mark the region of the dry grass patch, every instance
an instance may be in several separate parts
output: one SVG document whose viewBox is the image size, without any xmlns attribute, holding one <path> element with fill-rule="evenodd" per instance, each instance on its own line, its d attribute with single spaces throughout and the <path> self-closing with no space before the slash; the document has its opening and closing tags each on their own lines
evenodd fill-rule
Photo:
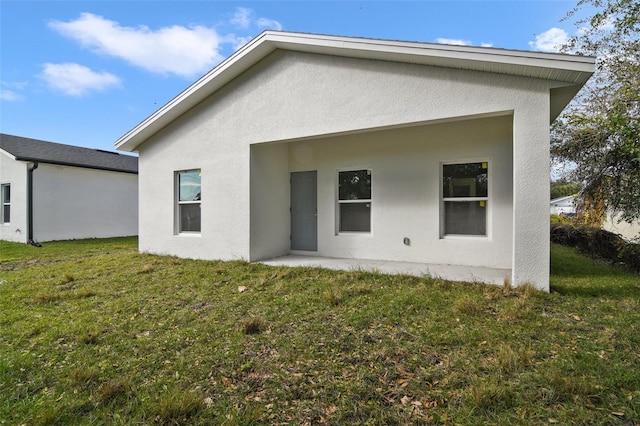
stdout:
<svg viewBox="0 0 640 426">
<path fill-rule="evenodd" d="M 112 379 L 105 383 L 101 384 L 98 388 L 97 393 L 98 397 L 97 398 L 100 403 L 104 404 L 108 404 L 116 400 L 126 397 L 130 392 L 130 382 L 126 379 Z"/>
<path fill-rule="evenodd" d="M 483 305 L 477 300 L 471 297 L 465 296 L 460 299 L 456 300 L 453 306 L 453 311 L 458 314 L 472 316 L 478 315 L 483 312 Z"/>
<path fill-rule="evenodd" d="M 162 394 L 154 406 L 152 418 L 154 424 L 169 425 L 178 425 L 189 424 L 192 417 L 202 410 L 206 409 L 205 400 L 199 393 L 179 390 L 172 390 Z"/>
<path fill-rule="evenodd" d="M 99 369 L 93 366 L 82 366 L 72 369 L 69 375 L 69 379 L 72 385 L 81 387 L 88 386 L 94 384 L 98 381 L 100 374 Z"/>
<path fill-rule="evenodd" d="M 258 334 L 264 331 L 265 327 L 265 322 L 263 318 L 259 316 L 256 316 L 243 322 L 243 333 L 249 335 L 254 334 Z"/>
</svg>

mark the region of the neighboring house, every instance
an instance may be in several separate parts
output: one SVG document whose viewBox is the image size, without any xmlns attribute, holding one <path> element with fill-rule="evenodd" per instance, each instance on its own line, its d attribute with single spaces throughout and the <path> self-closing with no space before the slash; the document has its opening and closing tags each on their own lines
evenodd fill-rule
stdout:
<svg viewBox="0 0 640 426">
<path fill-rule="evenodd" d="M 0 175 L 2 210 L 0 221 L 0 239 L 17 242 L 30 243 L 59 240 L 137 235 L 138 211 L 138 157 L 112 152 L 60 144 L 4 134 L 0 134 Z"/>
<path fill-rule="evenodd" d="M 630 242 L 640 243 L 640 219 L 630 223 L 625 221 L 621 221 L 619 215 L 608 214 L 606 219 L 602 225 L 602 228 L 619 235 L 626 240 Z"/>
<path fill-rule="evenodd" d="M 576 212 L 576 205 L 575 201 L 576 197 L 575 195 L 566 196 L 557 198 L 550 201 L 550 213 L 558 215 L 574 215 Z"/>
<path fill-rule="evenodd" d="M 190 258 L 260 260 L 291 254 L 505 268 L 514 285 L 530 283 L 543 290 L 549 289 L 549 126 L 594 72 L 594 58 L 578 56 L 474 47 L 265 31 L 118 140 L 115 148 L 140 153 L 140 211 L 139 250 Z"/>
<path fill-rule="evenodd" d="M 602 224 L 602 229 L 612 232 L 621 236 L 628 241 L 635 241 L 640 239 L 640 221 L 636 221 L 631 223 L 620 220 L 620 215 L 615 215 L 609 212 L 606 216 Z M 550 206 L 551 214 L 569 215 L 577 213 L 577 195 L 571 195 L 569 196 L 561 197 L 550 201 Z"/>
</svg>

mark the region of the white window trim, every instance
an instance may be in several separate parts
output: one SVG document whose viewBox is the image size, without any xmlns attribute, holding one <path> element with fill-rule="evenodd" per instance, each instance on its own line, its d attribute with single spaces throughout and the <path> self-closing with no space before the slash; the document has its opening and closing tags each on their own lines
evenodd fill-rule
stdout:
<svg viewBox="0 0 640 426">
<path fill-rule="evenodd" d="M 373 169 L 370 167 L 352 167 L 348 168 L 337 169 L 335 174 L 336 182 L 335 190 L 336 196 L 336 219 L 335 221 L 336 227 L 335 231 L 338 236 L 371 236 L 373 233 L 373 212 L 372 214 L 373 206 L 372 200 L 373 198 L 373 177 L 371 184 L 371 198 L 367 199 L 349 200 L 340 200 L 340 183 L 339 174 L 342 172 L 351 172 L 361 170 L 367 170 L 372 177 L 373 175 Z M 341 224 L 340 221 L 341 218 L 340 213 L 340 204 L 369 204 L 370 214 L 370 231 L 340 231 Z"/>
<path fill-rule="evenodd" d="M 493 169 L 492 158 L 478 158 L 459 160 L 441 162 L 439 168 L 439 182 L 440 214 L 440 239 L 491 239 L 491 224 L 492 194 L 492 177 Z M 470 163 L 487 163 L 487 197 L 444 197 L 443 189 L 444 175 L 444 165 L 468 164 Z M 478 201 L 486 201 L 485 207 L 486 211 L 485 223 L 486 235 L 456 234 L 445 234 L 445 201 L 459 202 Z"/>
<path fill-rule="evenodd" d="M 175 171 L 174 176 L 174 207 L 175 227 L 174 234 L 178 236 L 200 236 L 202 231 L 202 216 L 200 223 L 200 231 L 182 231 L 180 228 L 181 225 L 180 206 L 188 204 L 198 204 L 202 208 L 202 200 L 196 200 L 180 201 L 180 175 L 181 173 L 197 171 L 201 174 L 201 169 L 195 168 L 193 169 L 184 169 Z"/>
<path fill-rule="evenodd" d="M 11 220 L 11 199 L 9 199 L 9 202 L 5 202 L 5 192 L 6 188 L 9 188 L 9 192 L 11 188 L 11 183 L 3 183 L 0 187 L 0 201 L 1 205 L 0 218 L 0 224 L 9 224 Z M 9 214 L 10 216 L 9 221 L 5 221 L 4 213 L 5 209 L 5 206 L 9 206 L 10 213 Z"/>
</svg>

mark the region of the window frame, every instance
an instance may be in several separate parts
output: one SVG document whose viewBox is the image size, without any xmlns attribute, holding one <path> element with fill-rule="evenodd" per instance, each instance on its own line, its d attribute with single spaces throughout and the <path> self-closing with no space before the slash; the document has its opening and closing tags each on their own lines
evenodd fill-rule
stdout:
<svg viewBox="0 0 640 426">
<path fill-rule="evenodd" d="M 10 223 L 11 219 L 11 183 L 0 184 L 0 200 L 2 207 L 0 213 L 0 223 L 5 224 Z M 8 221 L 5 215 L 5 210 L 8 206 L 9 216 Z M 5 195 L 8 189 L 9 198 L 5 202 Z"/>
<path fill-rule="evenodd" d="M 200 214 L 200 222 L 197 231 L 193 230 L 182 230 L 182 211 L 181 206 L 186 205 L 197 205 L 202 209 L 202 182 L 201 178 L 202 174 L 202 170 L 198 168 L 190 169 L 179 170 L 174 172 L 174 183 L 175 191 L 174 203 L 175 209 L 174 213 L 175 221 L 175 235 L 200 235 L 202 231 L 202 217 Z M 200 198 L 197 200 L 180 200 L 180 177 L 183 173 L 198 172 L 200 179 Z"/>
<path fill-rule="evenodd" d="M 373 230 L 372 216 L 373 184 L 373 170 L 369 167 L 354 167 L 352 168 L 338 169 L 336 175 L 336 235 L 371 235 Z M 344 200 L 340 199 L 340 173 L 365 171 L 366 170 L 371 178 L 369 190 L 370 194 L 370 198 L 365 199 L 361 198 L 353 200 Z M 341 206 L 344 204 L 368 204 L 369 212 L 369 231 L 357 231 L 341 230 L 342 226 Z"/>
<path fill-rule="evenodd" d="M 490 158 L 477 158 L 473 159 L 440 162 L 440 169 L 439 189 L 440 193 L 440 239 L 459 238 L 463 238 L 486 239 L 490 238 L 491 229 L 490 226 L 490 213 L 492 194 L 492 174 L 493 166 Z M 444 190 L 444 167 L 450 165 L 460 165 L 472 164 L 476 163 L 487 164 L 487 196 L 445 197 Z M 446 202 L 476 202 L 484 202 L 483 208 L 485 209 L 485 234 L 462 234 L 446 233 Z"/>
</svg>

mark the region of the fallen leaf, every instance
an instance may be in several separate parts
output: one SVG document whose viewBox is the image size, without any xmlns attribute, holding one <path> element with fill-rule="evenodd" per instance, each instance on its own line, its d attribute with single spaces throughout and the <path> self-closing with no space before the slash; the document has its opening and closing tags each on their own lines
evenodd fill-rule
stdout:
<svg viewBox="0 0 640 426">
<path fill-rule="evenodd" d="M 401 401 L 402 405 L 406 405 L 410 403 L 411 402 L 411 398 L 407 396 L 403 396 L 401 399 Z"/>
<path fill-rule="evenodd" d="M 332 405 L 330 406 L 325 408 L 325 413 L 328 415 L 330 415 L 334 413 L 338 410 L 338 407 L 336 405 Z"/>
<path fill-rule="evenodd" d="M 247 289 L 247 287 L 245 286 L 238 286 L 238 292 L 241 293 L 245 292 Z"/>
<path fill-rule="evenodd" d="M 396 364 L 396 371 L 404 378 L 410 378 L 415 377 L 415 374 L 406 370 L 403 366 L 398 364 L 397 366 Z"/>
</svg>

